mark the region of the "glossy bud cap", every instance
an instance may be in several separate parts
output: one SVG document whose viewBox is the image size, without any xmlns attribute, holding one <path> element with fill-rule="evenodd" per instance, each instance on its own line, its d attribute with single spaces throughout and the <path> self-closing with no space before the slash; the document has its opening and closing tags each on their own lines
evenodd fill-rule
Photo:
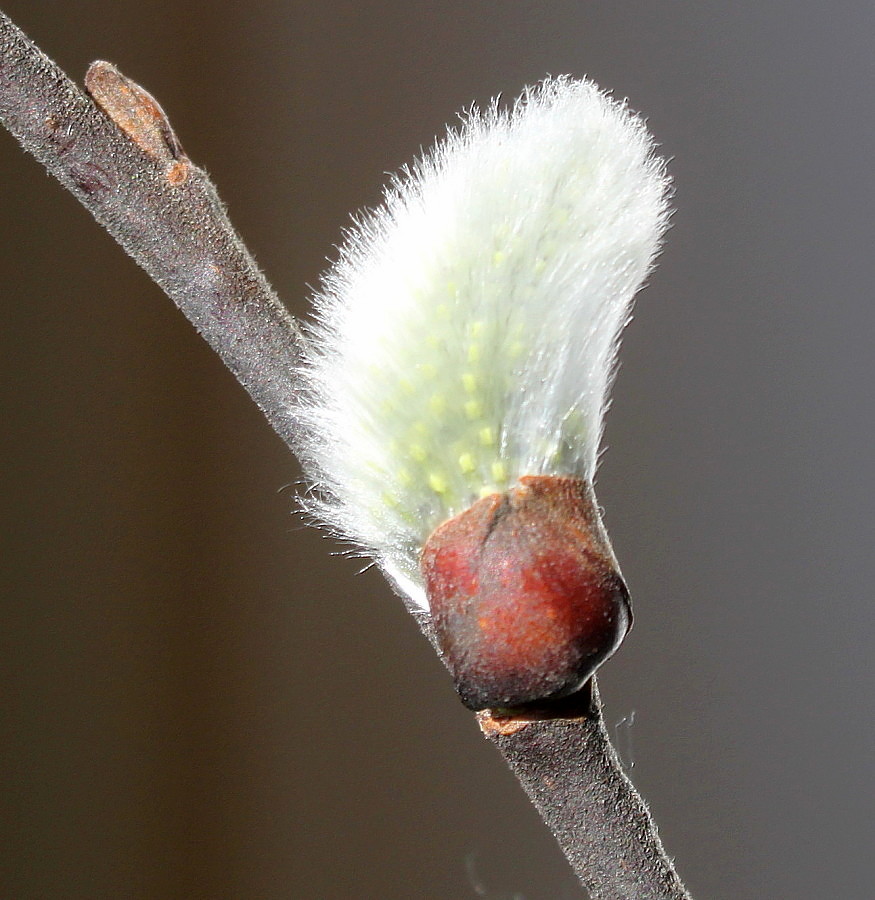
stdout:
<svg viewBox="0 0 875 900">
<path fill-rule="evenodd" d="M 525 476 L 508 492 L 489 495 L 435 529 L 424 546 L 421 563 L 436 634 L 464 704 L 472 709 L 515 707 L 566 696 L 580 689 L 604 661 L 617 649 L 631 625 L 632 615 L 627 592 L 603 528 L 590 484 L 579 478 L 551 476 Z"/>
</svg>

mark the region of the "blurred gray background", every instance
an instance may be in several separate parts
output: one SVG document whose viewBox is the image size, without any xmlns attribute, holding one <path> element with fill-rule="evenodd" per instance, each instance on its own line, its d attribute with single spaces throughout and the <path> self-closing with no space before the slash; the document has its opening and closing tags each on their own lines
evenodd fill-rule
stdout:
<svg viewBox="0 0 875 900">
<path fill-rule="evenodd" d="M 588 74 L 643 112 L 672 163 L 677 211 L 662 260 L 626 334 L 598 489 L 636 605 L 636 628 L 601 678 L 608 723 L 696 900 L 865 900 L 873 896 L 873 516 L 875 512 L 873 130 L 875 6 L 869 1 L 613 2 L 207 2 L 3 0 L 2 7 L 77 80 L 93 58 L 108 58 L 160 98 L 191 157 L 212 172 L 235 222 L 283 298 L 299 313 L 352 209 L 377 202 L 385 175 L 408 160 L 470 101 L 512 95 L 547 73 Z M 249 400 L 169 302 L 70 198 L 4 132 L 0 134 L 0 275 L 2 280 L 3 514 L 0 705 L 2 769 L 0 898 L 57 898 L 393 898 L 568 900 L 582 896 L 562 857 L 495 751 L 484 743 L 429 647 L 383 582 L 291 516 L 297 466 Z"/>
</svg>

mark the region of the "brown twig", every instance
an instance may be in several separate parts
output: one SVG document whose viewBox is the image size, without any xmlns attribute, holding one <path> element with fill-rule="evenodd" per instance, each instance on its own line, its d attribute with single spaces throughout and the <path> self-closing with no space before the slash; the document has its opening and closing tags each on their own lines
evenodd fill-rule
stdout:
<svg viewBox="0 0 875 900">
<path fill-rule="evenodd" d="M 294 370 L 300 337 L 293 319 L 281 304 L 230 223 L 209 178 L 186 158 L 156 101 L 106 63 L 95 63 L 86 81 L 100 101 L 100 109 L 0 11 L 0 119 L 13 135 L 75 196 L 183 311 L 261 408 L 276 431 L 288 444 L 294 431 L 289 400 L 295 393 Z"/>
<path fill-rule="evenodd" d="M 664 850 L 648 808 L 625 774 L 604 725 L 595 677 L 580 696 L 567 700 L 563 709 L 551 708 L 548 712 L 502 718 L 484 712 L 477 715 L 483 734 L 497 747 L 553 833 L 575 871 L 594 900 L 677 900 L 689 897 Z"/>
<path fill-rule="evenodd" d="M 87 96 L 0 11 L 0 122 L 74 195 L 178 305 L 254 399 L 279 435 L 292 447 L 295 425 L 292 409 L 300 335 L 295 322 L 280 303 L 230 223 L 210 181 L 186 156 L 159 105 L 150 95 L 107 63 L 94 63 L 86 77 Z M 478 717 L 483 733 L 497 747 L 544 818 L 579 877 L 595 900 L 685 900 L 688 896 L 663 849 L 647 808 L 624 774 L 603 725 L 595 682 L 585 693 L 548 712 L 502 717 L 482 712 Z M 429 641 L 436 643 L 429 615 L 408 605 Z"/>
</svg>

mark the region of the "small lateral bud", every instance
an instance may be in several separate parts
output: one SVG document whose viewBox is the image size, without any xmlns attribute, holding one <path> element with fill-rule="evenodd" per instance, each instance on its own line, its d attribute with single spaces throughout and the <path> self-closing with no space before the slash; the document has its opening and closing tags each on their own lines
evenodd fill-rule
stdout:
<svg viewBox="0 0 875 900">
<path fill-rule="evenodd" d="M 471 709 L 514 707 L 565 697 L 579 690 L 621 643 L 633 620 L 628 594 L 601 523 L 590 483 L 580 478 L 552 476 L 524 476 L 508 492 L 491 494 L 437 528 L 424 545 L 421 564 L 436 633 L 462 700 Z"/>
<path fill-rule="evenodd" d="M 187 179 L 190 163 L 162 108 L 150 93 L 122 73 L 113 64 L 103 61 L 95 61 L 89 68 L 85 77 L 85 87 L 95 102 L 124 133 L 152 158 L 163 166 L 166 178 L 172 185 L 178 185 Z"/>
</svg>

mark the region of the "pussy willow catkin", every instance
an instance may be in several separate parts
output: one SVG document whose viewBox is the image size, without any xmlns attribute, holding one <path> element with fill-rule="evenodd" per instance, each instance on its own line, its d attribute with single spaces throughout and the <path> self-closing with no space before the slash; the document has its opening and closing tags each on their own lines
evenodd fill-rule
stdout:
<svg viewBox="0 0 875 900">
<path fill-rule="evenodd" d="M 666 227 L 668 180 L 643 121 L 588 81 L 557 77 L 526 91 L 509 110 L 472 111 L 441 142 L 388 185 L 383 205 L 358 220 L 346 235 L 337 261 L 323 278 L 305 362 L 301 452 L 314 487 L 309 508 L 320 520 L 373 557 L 398 588 L 431 612 L 463 699 L 471 706 L 517 705 L 574 691 L 618 645 L 630 623 L 627 596 L 595 506 L 591 488 L 620 331 L 628 319 L 631 299 L 648 273 Z"/>
</svg>

